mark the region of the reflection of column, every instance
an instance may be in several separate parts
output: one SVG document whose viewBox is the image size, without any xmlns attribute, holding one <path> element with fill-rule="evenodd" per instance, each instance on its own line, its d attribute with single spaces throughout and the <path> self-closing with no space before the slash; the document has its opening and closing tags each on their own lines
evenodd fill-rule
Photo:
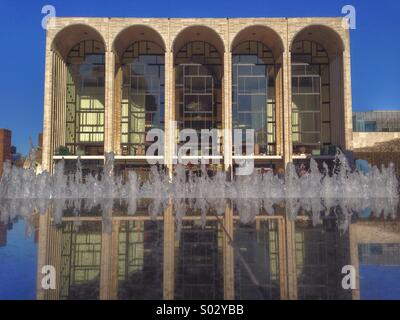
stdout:
<svg viewBox="0 0 400 320">
<path fill-rule="evenodd" d="M 285 220 L 282 218 L 278 218 L 277 222 L 278 224 L 278 249 L 279 269 L 280 297 L 282 300 L 288 298 L 287 277 L 288 277 L 287 268 L 286 240 L 285 225 Z"/>
<path fill-rule="evenodd" d="M 39 228 L 38 251 L 37 287 L 37 299 L 41 300 L 46 299 L 56 300 L 60 298 L 61 282 L 61 262 L 62 240 L 62 229 L 55 227 L 51 219 L 51 212 L 49 208 L 45 214 L 39 216 Z M 42 274 L 42 268 L 46 265 L 50 265 L 55 268 L 56 276 L 56 289 L 50 289 L 44 290 L 42 287 L 42 279 L 46 275 Z"/>
<path fill-rule="evenodd" d="M 48 237 L 50 221 L 50 213 L 48 209 L 45 214 L 41 214 L 39 218 L 39 225 L 38 248 L 38 256 L 37 279 L 37 300 L 41 300 L 45 299 L 45 290 L 42 289 L 41 281 L 43 276 L 41 272 L 42 268 L 48 263 L 46 258 L 48 249 Z"/>
<path fill-rule="evenodd" d="M 224 300 L 232 300 L 235 298 L 234 277 L 234 250 L 229 238 L 225 232 L 223 232 L 223 257 L 224 279 Z M 225 210 L 225 216 L 223 221 L 223 225 L 230 238 L 233 239 L 233 232 L 234 228 L 233 219 L 233 209 L 231 205 L 227 203 Z"/>
<path fill-rule="evenodd" d="M 109 299 L 117 299 L 118 275 L 118 249 L 119 229 L 120 225 L 119 220 L 113 220 L 112 223 L 112 232 L 110 233 L 105 231 L 105 227 L 103 222 L 102 240 L 101 247 L 101 259 L 100 282 L 100 299 L 104 300 Z"/>
<path fill-rule="evenodd" d="M 170 300 L 174 298 L 174 292 L 175 276 L 174 271 L 175 257 L 174 253 L 175 247 L 175 224 L 173 214 L 173 206 L 171 202 L 170 202 L 164 212 L 164 246 L 163 277 L 163 298 L 166 300 Z"/>
<path fill-rule="evenodd" d="M 287 298 L 291 300 L 297 299 L 297 272 L 296 268 L 295 245 L 295 221 L 289 220 L 291 219 L 285 216 L 285 221 L 286 227 L 285 229 L 287 257 Z"/>
<path fill-rule="evenodd" d="M 355 300 L 360 300 L 360 288 L 359 267 L 358 247 L 357 234 L 357 229 L 356 225 L 350 223 L 349 227 L 349 231 L 350 251 L 350 257 L 351 265 L 355 268 L 356 272 L 356 289 L 352 291 L 352 299 Z"/>
<path fill-rule="evenodd" d="M 0 221 L 0 247 L 5 247 L 7 244 L 7 224 Z"/>
<path fill-rule="evenodd" d="M 105 54 L 105 112 L 104 117 L 105 121 L 104 126 L 104 148 L 105 152 L 110 152 L 114 151 L 115 147 L 113 144 L 114 138 L 113 121 L 114 109 L 114 84 L 115 54 L 111 51 L 107 51 Z"/>
</svg>

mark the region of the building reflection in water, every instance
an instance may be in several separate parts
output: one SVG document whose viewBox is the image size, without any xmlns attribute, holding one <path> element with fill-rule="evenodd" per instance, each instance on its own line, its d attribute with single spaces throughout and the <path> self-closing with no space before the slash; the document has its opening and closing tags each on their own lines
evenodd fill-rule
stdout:
<svg viewBox="0 0 400 320">
<path fill-rule="evenodd" d="M 7 244 L 7 233 L 8 229 L 7 225 L 3 222 L 0 222 L 0 247 L 5 247 Z"/>
<path fill-rule="evenodd" d="M 7 233 L 13 229 L 13 222 L 9 221 L 10 222 L 4 222 L 0 221 L 0 248 L 3 247 L 7 246 Z"/>
<path fill-rule="evenodd" d="M 294 222 L 287 218 L 283 208 L 277 208 L 275 215 L 259 214 L 253 223 L 242 223 L 235 209 L 228 205 L 223 216 L 208 215 L 204 217 L 191 212 L 178 223 L 175 219 L 172 206 L 165 208 L 163 216 L 151 217 L 147 214 L 148 203 L 143 201 L 134 216 L 114 212 L 111 222 L 111 233 L 101 217 L 93 213 L 77 216 L 65 214 L 61 225 L 55 226 L 50 213 L 40 216 L 38 285 L 37 294 L 38 299 L 360 299 L 359 289 L 351 291 L 342 289 L 342 267 L 351 264 L 358 270 L 360 262 L 373 261 L 377 264 L 385 263 L 393 253 L 390 248 L 400 244 L 399 222 L 354 221 L 347 232 L 339 232 L 335 218 L 326 218 L 316 227 L 307 215 L 299 215 Z M 43 265 L 53 265 L 57 271 L 56 290 L 43 290 L 41 286 L 42 275 L 40 271 Z M 371 245 L 393 244 L 380 250 L 381 255 L 371 255 Z"/>
</svg>

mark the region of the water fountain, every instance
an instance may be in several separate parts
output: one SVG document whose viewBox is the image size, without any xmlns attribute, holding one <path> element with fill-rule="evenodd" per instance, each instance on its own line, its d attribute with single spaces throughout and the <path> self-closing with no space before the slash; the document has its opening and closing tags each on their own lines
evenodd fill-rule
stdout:
<svg viewBox="0 0 400 320">
<path fill-rule="evenodd" d="M 136 214 L 138 199 L 150 199 L 151 203 L 148 208 L 149 215 L 154 216 L 160 215 L 169 202 L 173 204 L 177 222 L 185 215 L 188 208 L 200 212 L 203 216 L 210 212 L 217 215 L 223 215 L 227 201 L 233 202 L 242 223 L 251 222 L 261 210 L 273 215 L 275 206 L 285 202 L 286 212 L 291 219 L 295 219 L 300 209 L 311 214 L 315 224 L 319 221 L 321 214 L 329 214 L 332 210 L 341 217 L 341 228 L 345 230 L 353 213 L 369 208 L 378 216 L 389 218 L 396 217 L 399 201 L 399 183 L 392 165 L 379 169 L 375 167 L 368 173 L 351 170 L 344 155 L 338 152 L 335 169 L 329 175 L 326 163 L 321 171 L 313 159 L 310 163 L 310 171 L 300 176 L 292 163 L 287 166 L 285 177 L 280 177 L 270 172 L 263 174 L 255 172 L 248 176 L 239 176 L 232 181 L 227 181 L 224 172 L 217 172 L 215 176 L 209 178 L 203 166 L 201 175 L 188 174 L 183 166 L 178 165 L 171 179 L 165 172 L 158 170 L 156 166 L 151 167 L 148 180 L 143 182 L 139 180 L 138 175 L 131 171 L 125 180 L 114 174 L 114 155 L 110 153 L 106 157 L 103 174 L 83 176 L 81 163 L 78 158 L 76 172 L 65 175 L 65 161 L 61 160 L 56 164 L 53 176 L 46 172 L 36 174 L 32 166 L 26 169 L 14 167 L 6 163 L 0 182 L 0 219 L 6 221 L 18 216 L 29 218 L 35 211 L 42 214 L 51 206 L 56 223 L 61 223 L 63 212 L 67 209 L 78 216 L 81 210 L 90 210 L 98 206 L 105 220 L 110 219 L 115 201 L 126 204 L 128 214 Z"/>
</svg>

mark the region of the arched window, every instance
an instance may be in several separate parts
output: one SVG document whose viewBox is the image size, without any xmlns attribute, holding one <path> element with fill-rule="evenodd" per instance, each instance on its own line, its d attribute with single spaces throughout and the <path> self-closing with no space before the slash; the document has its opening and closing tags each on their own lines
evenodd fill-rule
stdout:
<svg viewBox="0 0 400 320">
<path fill-rule="evenodd" d="M 322 148 L 330 144 L 330 89 L 329 58 L 327 53 L 323 47 L 316 42 L 307 40 L 295 42 L 292 47 L 292 136 L 294 153 L 319 153 Z"/>
<path fill-rule="evenodd" d="M 164 51 L 156 42 L 142 40 L 135 42 L 125 51 L 122 57 L 122 71 L 123 75 L 122 84 L 121 115 L 121 146 L 123 155 L 145 155 L 146 145 L 146 135 L 148 131 L 154 128 L 164 129 L 164 109 L 165 75 Z"/>
<path fill-rule="evenodd" d="M 255 133 L 255 154 L 275 154 L 275 148 L 276 144 L 275 135 L 275 64 L 272 51 L 260 41 L 245 41 L 236 46 L 232 53 L 232 115 L 233 129 L 254 129 Z"/>
<path fill-rule="evenodd" d="M 175 57 L 175 92 L 176 118 L 179 129 L 190 128 L 199 131 L 202 129 L 217 129 L 222 128 L 222 95 L 221 88 L 223 68 L 221 56 L 215 47 L 209 43 L 204 41 L 194 41 L 186 44 L 178 51 Z"/>
<path fill-rule="evenodd" d="M 104 90 L 105 68 L 105 62 L 104 47 L 101 42 L 93 40 L 85 40 L 73 47 L 70 51 L 67 57 L 66 115 L 66 144 L 71 154 L 82 155 L 95 155 L 104 153 L 104 115 L 105 95 Z"/>
</svg>

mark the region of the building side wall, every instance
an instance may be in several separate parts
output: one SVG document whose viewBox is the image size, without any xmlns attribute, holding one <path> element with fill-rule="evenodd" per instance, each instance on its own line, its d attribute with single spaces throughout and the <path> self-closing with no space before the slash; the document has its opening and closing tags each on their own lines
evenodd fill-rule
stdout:
<svg viewBox="0 0 400 320">
<path fill-rule="evenodd" d="M 395 140 L 400 139 L 400 132 L 353 132 L 353 147 L 356 152 L 357 149 L 366 148 L 370 148 L 376 146 L 376 144 L 386 142 L 390 142 Z"/>
</svg>

